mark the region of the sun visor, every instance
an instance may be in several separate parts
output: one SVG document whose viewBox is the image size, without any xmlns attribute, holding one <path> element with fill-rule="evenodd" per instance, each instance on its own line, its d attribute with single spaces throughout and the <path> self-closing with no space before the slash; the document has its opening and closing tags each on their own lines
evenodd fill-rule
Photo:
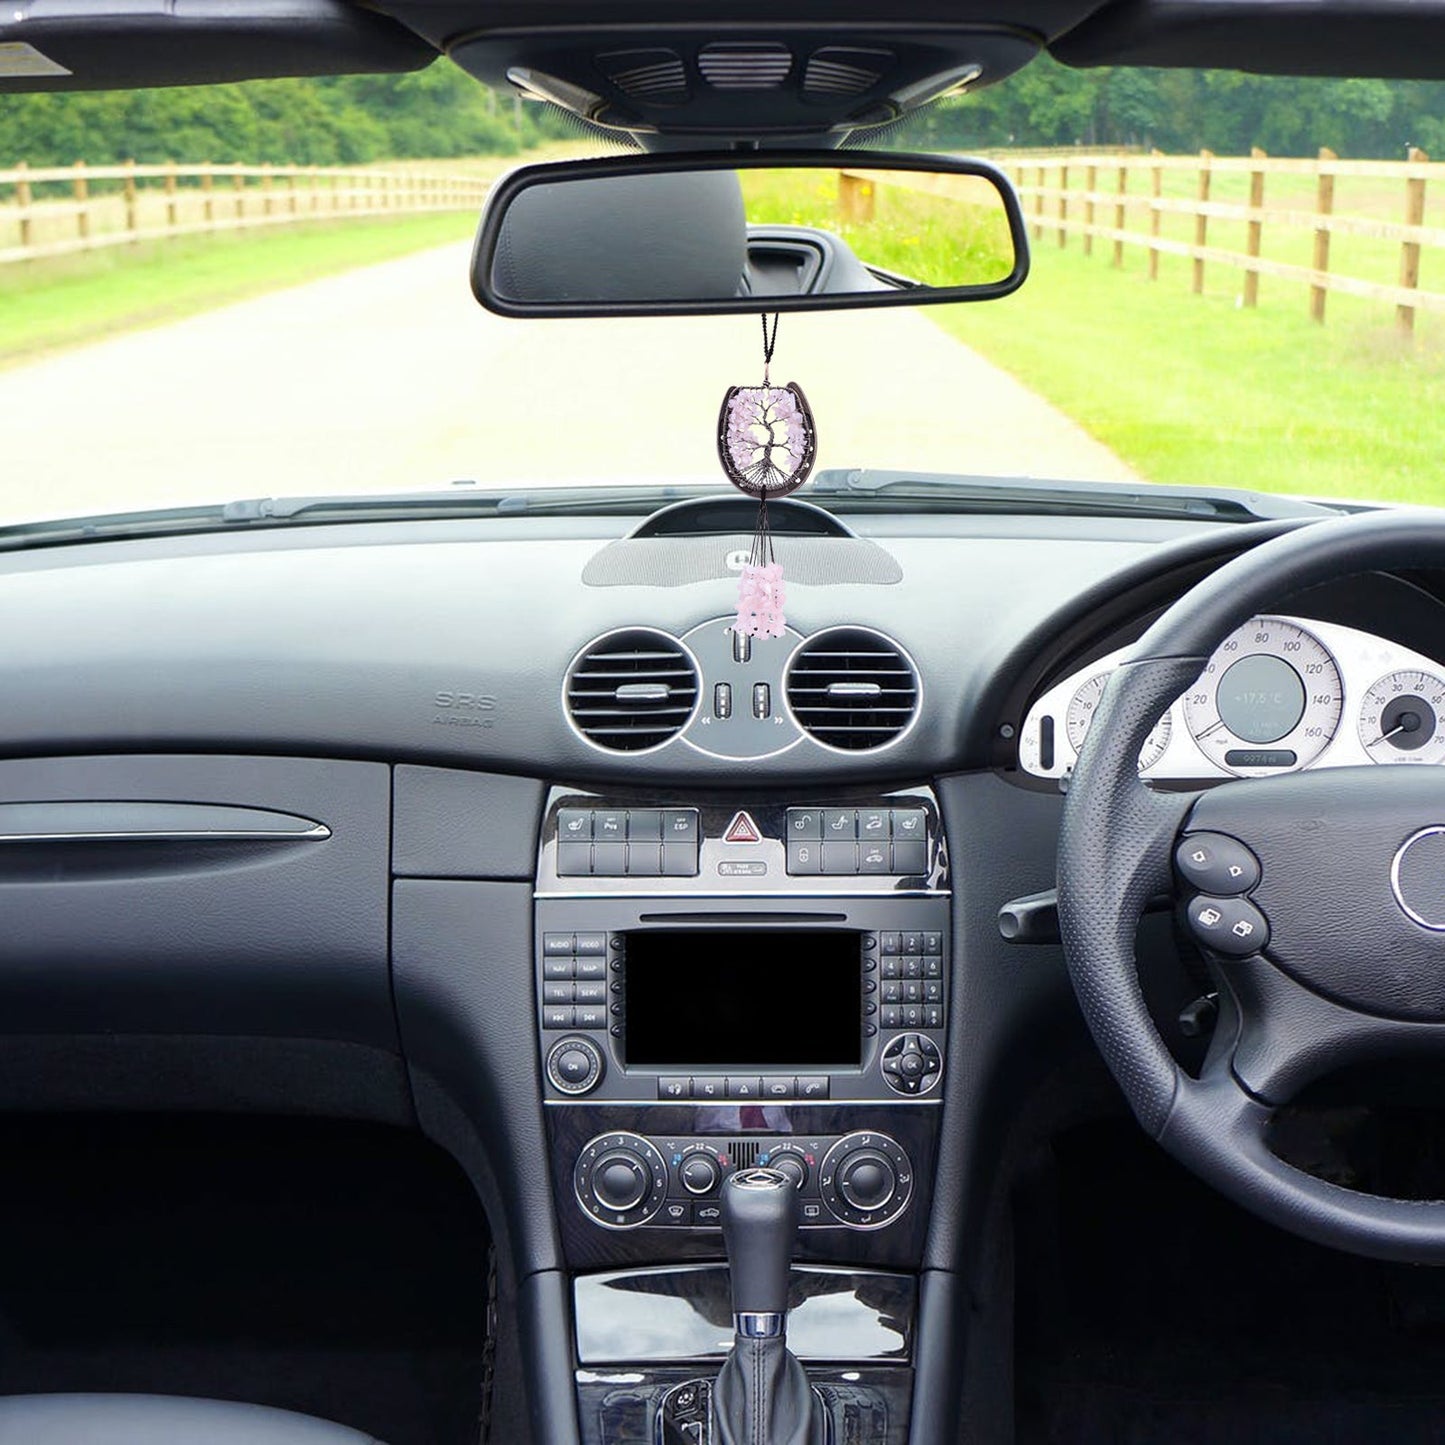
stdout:
<svg viewBox="0 0 1445 1445">
<path fill-rule="evenodd" d="M 399 23 L 340 0 L 128 0 L 9 0 L 0 10 L 0 92 L 124 89 L 227 82 L 258 78 L 414 71 L 429 65 L 438 53 Z"/>
<path fill-rule="evenodd" d="M 1050 45 L 1055 58 L 1077 67 L 1113 66 L 1233 69 L 1263 74 L 1445 79 L 1445 0 L 1126 0 L 1102 9 Z"/>
</svg>

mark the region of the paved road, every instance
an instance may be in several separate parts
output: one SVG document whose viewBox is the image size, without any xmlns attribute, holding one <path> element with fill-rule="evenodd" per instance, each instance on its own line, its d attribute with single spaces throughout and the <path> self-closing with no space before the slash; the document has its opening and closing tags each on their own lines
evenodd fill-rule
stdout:
<svg viewBox="0 0 1445 1445">
<path fill-rule="evenodd" d="M 713 435 L 720 398 L 729 384 L 760 380 L 759 329 L 753 318 L 528 322 L 502 320 L 480 310 L 466 289 L 467 248 L 448 246 L 120 337 L 0 373 L 0 521 L 254 496 L 436 486 L 463 477 L 489 484 L 621 477 L 678 479 L 719 476 Z M 920 312 L 867 311 L 782 318 L 774 375 L 804 385 L 821 434 L 818 467 L 865 464 L 986 474 L 1129 479 L 1121 461 L 1029 390 L 945 334 Z"/>
</svg>

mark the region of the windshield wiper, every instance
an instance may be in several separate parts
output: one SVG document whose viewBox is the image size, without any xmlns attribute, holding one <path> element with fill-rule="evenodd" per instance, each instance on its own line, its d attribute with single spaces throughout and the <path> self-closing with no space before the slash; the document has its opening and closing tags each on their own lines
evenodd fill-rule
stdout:
<svg viewBox="0 0 1445 1445">
<path fill-rule="evenodd" d="M 860 510 L 901 510 L 929 510 L 1038 515 L 1077 515 L 1246 522 L 1286 518 L 1321 517 L 1359 509 L 1347 504 L 1324 504 L 1297 497 L 1223 488 L 1199 491 L 1165 485 L 986 477 L 867 469 L 828 469 L 814 475 L 810 490 L 826 506 Z"/>
</svg>

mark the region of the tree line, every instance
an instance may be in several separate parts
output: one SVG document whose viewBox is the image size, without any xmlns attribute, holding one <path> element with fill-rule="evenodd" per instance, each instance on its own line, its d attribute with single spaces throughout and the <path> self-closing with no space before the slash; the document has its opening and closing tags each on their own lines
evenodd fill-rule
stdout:
<svg viewBox="0 0 1445 1445">
<path fill-rule="evenodd" d="M 547 138 L 577 134 L 575 122 L 548 107 L 513 102 L 481 86 L 446 60 L 411 75 L 261 81 L 219 86 L 131 91 L 0 96 L 0 166 L 22 159 L 33 165 L 165 160 L 334 165 L 391 159 L 516 153 Z M 1171 152 L 1244 153 L 1257 144 L 1273 155 L 1311 155 L 1324 145 L 1347 157 L 1402 158 L 1411 144 L 1445 160 L 1445 83 L 1262 77 L 1233 72 L 1132 69 L 1072 70 L 1044 57 L 998 85 L 933 108 L 877 140 L 892 146 L 942 149 L 1053 146 L 1143 145 Z"/>
</svg>

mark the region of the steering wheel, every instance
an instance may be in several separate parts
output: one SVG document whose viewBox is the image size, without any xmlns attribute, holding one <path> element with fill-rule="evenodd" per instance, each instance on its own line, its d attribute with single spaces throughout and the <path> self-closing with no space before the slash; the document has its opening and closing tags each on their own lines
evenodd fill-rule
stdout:
<svg viewBox="0 0 1445 1445">
<path fill-rule="evenodd" d="M 1445 520 L 1424 513 L 1388 512 L 1315 523 L 1264 543 L 1219 569 L 1160 616 L 1113 675 L 1098 706 L 1065 799 L 1058 864 L 1059 915 L 1066 959 L 1083 1013 L 1108 1066 L 1144 1129 L 1183 1164 L 1234 1201 L 1291 1232 L 1355 1253 L 1420 1263 L 1445 1263 L 1445 1203 L 1392 1199 L 1341 1188 L 1287 1164 L 1268 1145 L 1271 1118 L 1310 1082 L 1351 1062 L 1425 1055 L 1445 1063 L 1445 767 L 1350 767 L 1232 781 L 1193 794 L 1156 791 L 1140 780 L 1136 761 L 1147 736 L 1167 707 L 1199 677 L 1214 650 L 1234 629 L 1286 593 L 1344 575 L 1386 568 L 1445 567 Z M 1196 1078 L 1177 1064 L 1151 1021 L 1135 969 L 1135 936 L 1141 914 L 1161 894 L 1176 900 L 1219 980 L 1220 1017 L 1206 1061 Z"/>
</svg>

